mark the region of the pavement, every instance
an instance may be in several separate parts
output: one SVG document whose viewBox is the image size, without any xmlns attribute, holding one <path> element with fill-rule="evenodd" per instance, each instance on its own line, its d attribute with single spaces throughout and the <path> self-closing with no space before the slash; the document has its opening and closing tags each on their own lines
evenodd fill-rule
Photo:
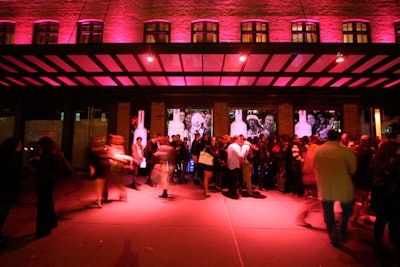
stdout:
<svg viewBox="0 0 400 267">
<path fill-rule="evenodd" d="M 242 197 L 238 199 L 231 199 L 217 192 L 211 192 L 211 197 L 206 198 L 199 186 L 190 181 L 186 184 L 171 185 L 168 190 L 169 196 L 166 200 L 158 196 L 163 192 L 160 184 L 153 188 L 144 183 L 144 177 L 139 177 L 138 181 L 142 183 L 140 192 L 127 187 L 128 198 L 127 202 L 118 201 L 119 193 L 116 187 L 110 186 L 109 202 L 98 209 L 94 203 L 95 197 L 94 181 L 86 180 L 87 173 L 79 173 L 59 182 L 54 193 L 54 198 L 59 224 L 53 231 L 51 235 L 38 239 L 34 237 L 36 205 L 34 178 L 28 178 L 23 181 L 21 195 L 17 204 L 12 207 L 3 230 L 4 234 L 11 237 L 7 244 L 0 244 L 0 266 L 66 267 L 75 266 L 89 267 L 162 266 L 206 267 L 223 266 L 231 267 L 286 266 L 344 267 L 349 266 L 395 266 L 399 256 L 385 234 L 385 243 L 387 250 L 383 257 L 377 259 L 373 252 L 373 237 L 372 226 L 356 227 L 349 226 L 347 242 L 340 249 L 330 245 L 320 207 L 313 210 L 307 221 L 313 225 L 313 229 L 296 226 L 294 218 L 299 208 L 306 200 L 293 195 L 280 193 L 274 190 L 260 192 L 265 198 Z M 131 175 L 123 175 L 125 185 L 131 182 Z"/>
</svg>

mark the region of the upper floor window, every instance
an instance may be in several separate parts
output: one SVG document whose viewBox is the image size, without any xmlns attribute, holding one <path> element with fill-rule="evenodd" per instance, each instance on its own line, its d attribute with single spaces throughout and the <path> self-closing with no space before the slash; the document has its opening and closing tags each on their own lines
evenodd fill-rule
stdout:
<svg viewBox="0 0 400 267">
<path fill-rule="evenodd" d="M 58 21 L 50 20 L 39 20 L 41 21 L 37 21 L 34 23 L 33 44 L 57 44 L 58 38 L 59 27 L 59 23 Z"/>
<path fill-rule="evenodd" d="M 171 25 L 169 21 L 163 20 L 151 20 L 153 21 L 148 21 L 144 23 L 144 42 L 147 43 L 170 43 L 170 31 Z"/>
<path fill-rule="evenodd" d="M 318 43 L 320 42 L 319 31 L 319 22 L 311 20 L 297 20 L 292 22 L 291 26 L 292 32 L 292 42 L 295 43 Z"/>
<path fill-rule="evenodd" d="M 3 44 L 13 44 L 14 42 L 15 24 L 15 22 L 14 21 L 4 20 L 0 20 L 0 45 Z"/>
<path fill-rule="evenodd" d="M 192 43 L 218 43 L 219 41 L 219 25 L 218 21 L 212 20 L 199 20 L 192 22 Z"/>
<path fill-rule="evenodd" d="M 76 42 L 79 44 L 92 43 L 102 43 L 103 35 L 103 21 L 101 20 L 80 20 L 78 23 L 77 38 Z"/>
<path fill-rule="evenodd" d="M 400 43 L 400 19 L 399 21 L 395 21 L 394 25 L 395 31 L 395 41 L 396 43 Z"/>
<path fill-rule="evenodd" d="M 354 20 L 347 20 L 349 21 L 344 21 L 342 25 L 343 35 L 343 42 L 346 43 L 369 43 L 370 41 L 370 25 L 368 21 Z"/>
<path fill-rule="evenodd" d="M 267 21 L 259 20 L 247 20 L 241 22 L 241 42 L 244 43 L 265 43 L 269 42 L 268 27 L 268 23 Z"/>
</svg>

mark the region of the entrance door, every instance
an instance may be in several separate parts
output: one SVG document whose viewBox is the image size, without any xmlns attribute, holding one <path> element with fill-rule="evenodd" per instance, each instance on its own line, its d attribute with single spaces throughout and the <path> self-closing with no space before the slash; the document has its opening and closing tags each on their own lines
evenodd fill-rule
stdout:
<svg viewBox="0 0 400 267">
<path fill-rule="evenodd" d="M 87 151 L 89 147 L 90 143 L 91 136 L 96 135 L 102 135 L 107 136 L 108 124 L 108 111 L 104 109 L 92 106 L 90 106 L 85 109 L 79 109 L 75 112 L 74 133 L 73 139 L 72 158 L 72 164 L 75 168 L 80 169 L 88 169 L 87 158 Z"/>
</svg>

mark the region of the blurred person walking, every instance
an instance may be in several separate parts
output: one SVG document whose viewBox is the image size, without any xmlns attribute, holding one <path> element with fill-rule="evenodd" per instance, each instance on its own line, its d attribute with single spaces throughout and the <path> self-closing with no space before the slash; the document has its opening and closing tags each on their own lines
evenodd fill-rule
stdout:
<svg viewBox="0 0 400 267">
<path fill-rule="evenodd" d="M 352 150 L 346 147 L 341 146 L 339 142 L 339 133 L 333 129 L 328 131 L 327 137 L 327 141 L 323 144 L 315 149 L 313 166 L 316 170 L 318 191 L 322 201 L 325 222 L 327 226 L 328 234 L 332 245 L 337 246 L 341 246 L 340 241 L 346 242 L 347 226 L 349 218 L 352 214 L 352 208 L 354 201 L 354 186 L 352 180 L 352 176 L 356 170 L 356 158 Z M 334 209 L 334 201 L 339 201 L 341 205 L 342 211 L 341 225 L 339 234 L 336 224 Z"/>
<path fill-rule="evenodd" d="M 96 194 L 97 198 L 96 203 L 98 208 L 102 208 L 103 197 L 105 201 L 108 196 L 104 196 L 106 179 L 109 177 L 111 163 L 110 162 L 110 156 L 106 147 L 106 136 L 101 136 L 95 135 L 97 136 L 92 136 L 91 140 L 91 144 L 88 155 L 88 162 L 90 170 L 90 179 L 94 179 L 96 187 Z"/>
</svg>

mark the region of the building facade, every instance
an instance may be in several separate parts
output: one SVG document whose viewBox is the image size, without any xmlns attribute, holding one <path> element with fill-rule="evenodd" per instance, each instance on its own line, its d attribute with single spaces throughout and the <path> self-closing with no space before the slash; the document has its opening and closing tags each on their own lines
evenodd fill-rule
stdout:
<svg viewBox="0 0 400 267">
<path fill-rule="evenodd" d="M 357 138 L 362 134 L 381 135 L 397 122 L 400 112 L 397 101 L 400 91 L 400 7 L 397 1 L 327 1 L 270 1 L 254 2 L 234 0 L 226 1 L 123 1 L 119 0 L 53 1 L 0 0 L 0 140 L 10 136 L 20 136 L 28 150 L 43 135 L 53 136 L 76 167 L 86 168 L 85 153 L 91 134 L 119 134 L 131 141 L 138 126 L 149 134 L 170 134 L 169 129 L 175 112 L 180 111 L 185 134 L 189 137 L 195 123 L 202 125 L 200 131 L 217 136 L 232 132 L 231 126 L 237 118 L 246 123 L 247 134 L 252 136 L 268 128 L 268 134 L 294 134 L 302 113 L 319 124 L 328 125 Z M 257 117 L 258 128 L 251 129 L 249 122 L 253 116 Z M 375 113 L 380 116 L 381 129 L 377 130 Z M 323 134 L 315 125 L 310 134 Z M 132 116 L 140 121 L 131 125 Z"/>
</svg>

